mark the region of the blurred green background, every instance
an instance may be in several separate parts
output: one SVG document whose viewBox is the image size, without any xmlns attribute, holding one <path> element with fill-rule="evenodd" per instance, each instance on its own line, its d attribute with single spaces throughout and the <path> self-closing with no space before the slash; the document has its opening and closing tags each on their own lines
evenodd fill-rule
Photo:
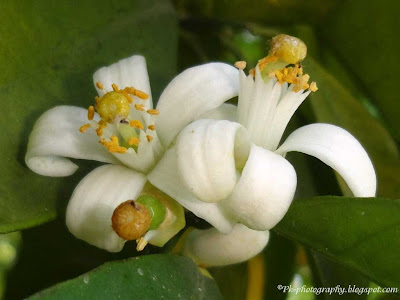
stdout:
<svg viewBox="0 0 400 300">
<path fill-rule="evenodd" d="M 393 0 L 327 0 L 323 1 L 267 0 L 228 1 L 194 0 L 159 1 L 155 0 L 81 1 L 75 3 L 65 0 L 56 1 L 0 0 L 0 94 L 3 116 L 0 120 L 0 149 L 3 160 L 0 166 L 0 265 L 0 291 L 6 299 L 18 299 L 27 297 L 53 285 L 80 275 L 106 262 L 137 256 L 135 245 L 128 244 L 121 253 L 113 254 L 100 250 L 74 238 L 64 226 L 65 208 L 74 186 L 98 163 L 79 161 L 79 172 L 68 178 L 47 178 L 34 174 L 25 166 L 24 159 L 28 137 L 35 121 L 44 111 L 57 105 L 66 104 L 87 107 L 96 93 L 92 85 L 92 74 L 97 68 L 133 54 L 146 56 L 154 99 L 158 97 L 168 82 L 179 72 L 191 66 L 212 61 L 234 62 L 245 59 L 252 68 L 267 52 L 269 39 L 280 32 L 293 35 L 305 40 L 309 55 L 302 66 L 318 84 L 319 90 L 306 101 L 292 120 L 286 134 L 299 126 L 314 122 L 324 122 L 339 125 L 355 135 L 367 150 L 377 171 L 378 181 L 378 198 L 368 200 L 339 197 L 314 197 L 320 195 L 351 195 L 340 177 L 314 158 L 293 154 L 287 157 L 295 166 L 299 179 L 296 199 L 288 214 L 272 233 L 271 240 L 261 257 L 254 262 L 209 270 L 219 286 L 220 293 L 212 280 L 205 279 L 189 261 L 159 260 L 160 277 L 183 268 L 194 278 L 193 285 L 180 281 L 172 283 L 164 299 L 171 299 L 176 290 L 197 290 L 192 298 L 221 299 L 315 299 L 313 294 L 284 294 L 275 287 L 281 285 L 329 287 L 355 285 L 360 287 L 379 286 L 400 287 L 400 202 L 400 169 L 399 152 L 400 130 L 400 101 L 398 80 L 400 41 L 398 37 L 400 2 Z M 49 294 L 38 294 L 38 298 L 55 298 L 56 293 L 67 295 L 86 284 L 85 279 L 57 286 Z M 110 295 L 124 297 L 113 284 L 124 273 L 111 264 L 116 273 L 112 277 L 97 279 L 109 288 Z M 398 296 L 391 294 L 346 294 L 344 298 L 392 299 Z M 176 238 L 164 249 L 149 246 L 140 255 L 164 253 L 174 245 Z M 136 262 L 131 260 L 127 263 L 137 267 L 153 268 L 151 261 L 145 258 Z M 188 225 L 208 226 L 188 213 Z M 101 297 L 92 290 L 87 292 L 87 297 Z M 316 298 L 336 298 L 340 296 L 323 294 Z M 257 283 L 252 276 L 259 276 L 263 284 Z M 313 204 L 313 209 L 306 209 L 305 202 Z M 142 300 L 154 295 L 144 293 Z M 257 291 L 249 295 L 248 287 Z M 359 212 L 365 212 L 366 217 L 361 218 Z M 104 267 L 97 274 L 105 273 Z"/>
</svg>

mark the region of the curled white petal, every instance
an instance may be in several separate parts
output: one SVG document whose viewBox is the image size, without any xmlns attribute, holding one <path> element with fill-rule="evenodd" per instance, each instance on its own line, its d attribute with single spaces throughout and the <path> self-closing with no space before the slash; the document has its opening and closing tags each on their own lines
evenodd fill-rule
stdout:
<svg viewBox="0 0 400 300">
<path fill-rule="evenodd" d="M 182 182 L 182 179 L 177 169 L 177 161 L 175 149 L 171 147 L 148 176 L 148 180 L 155 186 L 162 191 L 180 203 L 184 207 L 200 218 L 204 219 L 220 231 L 226 233 L 231 231 L 232 227 L 235 222 L 232 216 L 226 215 L 223 209 L 219 205 L 218 203 L 207 203 L 199 200 L 190 192 Z"/>
<path fill-rule="evenodd" d="M 274 227 L 285 215 L 294 197 L 297 182 L 296 173 L 292 165 L 283 157 L 263 148 L 253 144 L 251 148 L 249 156 L 240 178 L 231 196 L 227 199 L 223 203 L 230 212 L 238 217 L 238 221 L 255 230 L 268 230 Z"/>
<path fill-rule="evenodd" d="M 106 165 L 95 169 L 84 178 L 75 189 L 67 208 L 66 219 L 66 223 L 68 228 L 73 235 L 93 245 L 111 252 L 118 252 L 123 248 L 125 241 L 114 232 L 111 226 L 111 217 L 116 207 L 120 204 L 128 200 L 133 200 L 137 198 L 141 192 L 146 180 L 145 176 L 122 166 Z"/>
<path fill-rule="evenodd" d="M 203 65 L 197 66 L 186 70 L 173 79 L 163 92 L 158 103 L 157 108 L 160 112 L 156 124 L 160 139 L 164 146 L 168 146 L 182 128 L 197 118 L 202 114 L 217 107 L 226 101 L 238 94 L 238 70 L 228 64 L 220 63 L 209 63 Z"/>
<path fill-rule="evenodd" d="M 189 233 L 185 242 L 183 253 L 187 256 L 191 257 L 198 265 L 207 267 L 210 266 L 223 266 L 243 262 L 253 257 L 262 251 L 268 242 L 269 236 L 269 231 L 256 231 L 248 228 L 241 224 L 237 224 L 230 233 L 225 235 L 219 232 L 214 228 L 206 230 L 194 230 Z"/>
<path fill-rule="evenodd" d="M 113 157 L 103 146 L 98 143 L 98 137 L 92 129 L 88 129 L 84 134 L 79 131 L 79 127 L 87 122 L 87 110 L 78 107 L 70 106 L 58 106 L 47 111 L 39 118 L 34 127 L 30 136 L 25 160 L 28 167 L 36 173 L 46 176 L 68 176 L 74 173 L 78 166 L 67 158 L 96 160 L 98 161 L 118 164 L 118 160 Z"/>
<path fill-rule="evenodd" d="M 237 122 L 237 106 L 232 104 L 224 103 L 223 104 L 216 108 L 206 112 L 201 115 L 200 115 L 198 119 L 207 119 L 222 120 L 226 120 L 234 122 Z"/>
<path fill-rule="evenodd" d="M 276 152 L 280 154 L 284 154 L 291 151 L 298 151 L 316 157 L 331 167 L 339 173 L 346 182 L 353 193 L 357 197 L 371 197 L 375 196 L 376 190 L 376 175 L 372 163 L 365 150 L 355 137 L 345 130 L 337 126 L 326 124 L 317 124 L 319 123 L 305 126 L 298 129 L 291 134 Z"/>
<path fill-rule="evenodd" d="M 178 163 L 178 168 L 181 173 L 181 176 L 188 189 L 199 199 L 206 202 L 216 202 L 226 198 L 231 194 L 237 181 L 237 175 L 235 159 L 235 151 L 246 158 L 248 154 L 250 143 L 239 143 L 247 139 L 247 134 L 244 128 L 238 123 L 222 120 L 218 120 L 202 119 L 194 122 L 185 127 L 179 135 L 177 141 L 176 148 Z"/>
</svg>

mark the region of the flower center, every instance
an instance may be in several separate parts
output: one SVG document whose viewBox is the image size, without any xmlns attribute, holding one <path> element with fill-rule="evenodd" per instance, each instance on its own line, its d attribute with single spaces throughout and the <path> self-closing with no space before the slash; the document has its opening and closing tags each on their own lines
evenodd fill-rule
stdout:
<svg viewBox="0 0 400 300">
<path fill-rule="evenodd" d="M 256 67 L 249 71 L 250 76 L 246 76 L 243 71 L 246 67 L 246 62 L 238 62 L 234 65 L 240 70 L 240 87 L 238 107 L 238 121 L 247 128 L 253 142 L 272 151 L 276 150 L 286 127 L 294 113 L 310 92 L 314 92 L 318 89 L 315 82 L 309 83 L 310 76 L 304 73 L 300 62 L 306 57 L 307 51 L 307 47 L 300 39 L 286 35 L 278 35 L 272 39 L 270 51 L 267 56 L 259 60 Z"/>
<path fill-rule="evenodd" d="M 131 148 L 137 152 L 141 140 L 150 143 L 155 137 L 150 133 L 155 131 L 153 116 L 158 115 L 158 110 L 152 109 L 146 109 L 145 101 L 150 97 L 146 93 L 133 87 L 126 87 L 120 90 L 115 83 L 111 85 L 113 90 L 106 93 L 101 97 L 95 97 L 95 105 L 88 108 L 88 118 L 89 122 L 80 127 L 80 132 L 84 132 L 91 126 L 99 137 L 99 142 L 103 145 L 112 153 L 117 153 L 121 154 L 125 153 Z M 104 86 L 100 81 L 95 84 L 100 90 L 104 91 Z M 99 114 L 100 118 L 98 122 L 94 121 L 95 111 Z M 145 136 L 144 140 L 140 138 L 142 130 Z"/>
</svg>

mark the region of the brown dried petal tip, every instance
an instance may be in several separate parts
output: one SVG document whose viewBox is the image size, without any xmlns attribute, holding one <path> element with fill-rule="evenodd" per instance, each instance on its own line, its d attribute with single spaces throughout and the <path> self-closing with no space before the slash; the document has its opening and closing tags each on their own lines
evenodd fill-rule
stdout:
<svg viewBox="0 0 400 300">
<path fill-rule="evenodd" d="M 143 205 L 139 203 L 135 203 L 132 199 L 120 204 L 114 211 L 112 218 L 112 227 L 115 232 L 122 238 L 126 240 L 135 240 L 145 235 L 148 230 L 150 226 L 151 221 L 151 217 L 149 212 L 147 208 Z"/>
</svg>

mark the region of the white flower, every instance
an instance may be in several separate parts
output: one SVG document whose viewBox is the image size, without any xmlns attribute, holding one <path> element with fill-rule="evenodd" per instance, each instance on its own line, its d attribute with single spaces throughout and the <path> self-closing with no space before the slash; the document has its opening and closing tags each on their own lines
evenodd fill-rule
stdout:
<svg viewBox="0 0 400 300">
<path fill-rule="evenodd" d="M 210 110 L 238 93 L 237 70 L 229 65 L 218 63 L 208 64 L 190 69 L 177 76 L 167 87 L 162 94 L 157 109 L 153 109 L 151 93 L 145 59 L 141 56 L 132 56 L 110 66 L 99 69 L 93 77 L 99 95 L 96 99 L 96 104 L 87 109 L 71 106 L 58 106 L 44 113 L 36 123 L 30 137 L 25 162 L 32 171 L 45 176 L 68 176 L 74 173 L 78 166 L 68 158 L 95 160 L 109 164 L 95 169 L 84 178 L 75 189 L 68 206 L 66 220 L 69 230 L 77 237 L 93 245 L 113 252 L 120 251 L 127 239 L 136 239 L 130 222 L 133 215 L 140 213 L 142 203 L 147 209 L 142 217 L 144 234 L 138 241 L 139 250 L 143 248 L 147 242 L 161 247 L 185 225 L 183 208 L 172 199 L 147 183 L 146 176 L 155 166 L 176 135 L 184 126 L 193 121 L 204 111 Z M 153 217 L 150 212 L 159 209 L 161 201 L 161 217 Z M 162 225 L 150 223 L 149 219 L 162 221 Z M 139 201 L 140 195 L 148 195 L 150 199 Z"/>
<path fill-rule="evenodd" d="M 279 42 L 281 47 L 275 47 L 267 58 L 260 60 L 254 76 L 246 76 L 242 69 L 239 73 L 239 98 L 238 107 L 209 99 L 209 106 L 219 107 L 202 115 L 200 119 L 190 124 L 181 131 L 176 140 L 176 145 L 169 150 L 148 177 L 152 184 L 176 200 L 186 208 L 215 227 L 205 231 L 195 230 L 189 234 L 183 251 L 201 265 L 219 265 L 235 263 L 248 259 L 262 250 L 268 241 L 268 231 L 276 225 L 285 215 L 294 197 L 297 182 L 296 173 L 291 164 L 284 158 L 287 152 L 296 151 L 316 157 L 337 171 L 346 182 L 356 197 L 373 197 L 376 191 L 376 175 L 369 157 L 359 142 L 349 133 L 343 129 L 329 124 L 311 124 L 295 130 L 280 147 L 278 147 L 288 122 L 296 110 L 310 93 L 305 89 L 316 90 L 315 83 L 308 84 L 309 75 L 303 75 L 301 66 L 297 65 L 291 68 L 280 69 L 288 64 L 293 64 L 305 57 L 306 51 L 301 51 L 301 57 L 286 57 L 287 51 L 283 48 L 301 44 L 298 39 L 294 44 L 290 38 L 279 36 L 273 46 Z M 185 105 L 179 98 L 175 105 Z M 238 67 L 243 69 L 244 63 L 240 62 Z M 159 126 L 159 120 L 155 123 Z"/>
</svg>

